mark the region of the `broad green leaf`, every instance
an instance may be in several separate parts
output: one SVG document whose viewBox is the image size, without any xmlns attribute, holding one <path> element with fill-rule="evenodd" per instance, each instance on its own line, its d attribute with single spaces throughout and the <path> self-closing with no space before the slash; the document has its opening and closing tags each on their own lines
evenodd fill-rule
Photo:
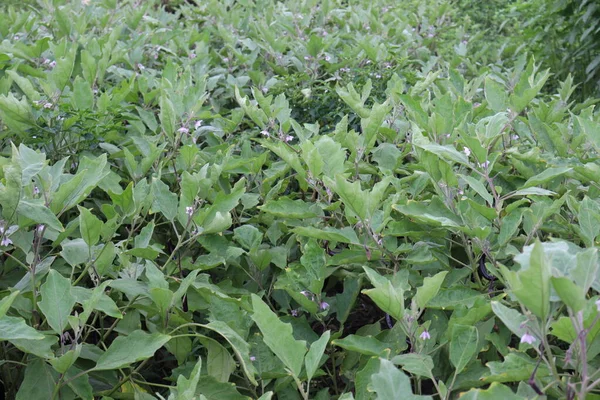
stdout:
<svg viewBox="0 0 600 400">
<path fill-rule="evenodd" d="M 32 127 L 35 120 L 31 107 L 26 98 L 19 100 L 10 92 L 7 97 L 5 94 L 0 95 L 0 119 L 14 132 L 20 133 Z"/>
<path fill-rule="evenodd" d="M 346 157 L 346 153 L 341 145 L 328 136 L 321 136 L 314 144 L 321 157 L 323 162 L 322 171 L 323 175 L 328 177 L 334 179 L 336 175 L 344 172 L 345 168 L 344 164 Z"/>
<path fill-rule="evenodd" d="M 518 230 L 519 227 L 522 220 L 523 213 L 522 209 L 518 209 L 513 211 L 509 214 L 502 218 L 500 231 L 498 237 L 498 246 L 502 248 L 503 247 L 510 242 L 513 237 Z"/>
<path fill-rule="evenodd" d="M 460 399 L 463 400 L 524 400 L 525 398 L 516 394 L 508 387 L 499 383 L 493 382 L 488 389 L 473 389 L 461 395 Z"/>
<path fill-rule="evenodd" d="M 23 381 L 20 386 L 16 396 L 16 400 L 37 400 L 48 399 L 50 394 L 52 394 L 58 380 L 59 374 L 55 371 L 41 359 L 32 359 L 27 365 Z"/>
<path fill-rule="evenodd" d="M 161 124 L 162 131 L 168 136 L 166 137 L 172 138 L 176 130 L 176 117 L 174 105 L 167 95 L 165 94 L 160 96 L 159 103 L 160 112 L 159 113 L 159 117 Z"/>
<path fill-rule="evenodd" d="M 276 314 L 272 312 L 268 306 L 256 295 L 252 294 L 253 319 L 259 328 L 263 335 L 265 343 L 273 352 L 290 370 L 295 376 L 299 377 L 301 372 L 305 354 L 307 351 L 305 341 L 299 341 L 294 338 L 291 325 L 280 321 Z"/>
<path fill-rule="evenodd" d="M 483 381 L 487 383 L 498 382 L 516 382 L 528 380 L 537 364 L 536 359 L 533 359 L 524 353 L 516 352 L 510 352 L 502 362 L 498 361 L 493 361 L 486 363 L 490 371 L 488 376 L 483 377 Z M 536 378 L 539 379 L 549 376 L 550 372 L 545 363 L 540 363 L 536 373 Z"/>
<path fill-rule="evenodd" d="M 459 177 L 468 183 L 470 187 L 478 193 L 488 204 L 488 205 L 493 206 L 494 201 L 492 195 L 489 194 L 483 183 L 476 179 L 472 177 L 466 175 L 458 174 Z"/>
<path fill-rule="evenodd" d="M 75 298 L 71 292 L 71 281 L 67 278 L 63 277 L 60 273 L 53 269 L 51 269 L 48 274 L 46 281 L 41 287 L 40 291 L 42 299 L 38 304 L 40 309 L 45 316 L 50 327 L 57 333 L 62 333 L 69 323 L 67 318 L 70 314 L 75 303 Z"/>
<path fill-rule="evenodd" d="M 338 194 L 345 206 L 347 207 L 363 221 L 370 217 L 368 211 L 368 192 L 362 190 L 360 181 L 349 182 L 340 175 L 337 175 L 335 179 L 334 191 Z"/>
<path fill-rule="evenodd" d="M 225 322 L 215 320 L 204 326 L 204 327 L 217 333 L 223 337 L 231 346 L 242 367 L 247 378 L 252 384 L 257 385 L 255 377 L 256 373 L 256 370 L 250 358 L 250 346 L 242 337 Z"/>
<path fill-rule="evenodd" d="M 370 297 L 377 305 L 381 309 L 397 320 L 401 320 L 404 314 L 404 290 L 400 287 L 395 287 L 390 280 L 380 275 L 375 271 L 367 267 L 363 267 L 374 288 L 362 290 L 362 293 Z"/>
<path fill-rule="evenodd" d="M 425 308 L 428 302 L 437 295 L 442 284 L 448 272 L 449 271 L 443 271 L 438 273 L 432 277 L 428 277 L 424 278 L 423 285 L 417 289 L 416 294 L 414 298 L 418 307 L 421 309 Z"/>
<path fill-rule="evenodd" d="M 408 353 L 393 357 L 391 361 L 395 364 L 400 366 L 406 371 L 412 374 L 420 376 L 429 379 L 433 376 L 432 371 L 434 367 L 434 363 L 432 358 L 428 355 L 416 353 Z"/>
<path fill-rule="evenodd" d="M 243 225 L 239 227 L 234 229 L 234 238 L 241 246 L 247 250 L 250 250 L 258 248 L 262 240 L 263 236 L 259 229 L 252 225 Z"/>
<path fill-rule="evenodd" d="M 270 200 L 258 208 L 263 212 L 274 215 L 281 218 L 296 218 L 294 219 L 312 218 L 318 216 L 313 206 L 305 201 L 299 200 L 292 200 L 286 197 L 275 200 Z"/>
<path fill-rule="evenodd" d="M 456 306 L 460 305 L 464 305 L 468 307 L 472 307 L 476 300 L 482 297 L 482 293 L 475 290 L 463 287 L 452 287 L 452 288 L 440 290 L 436 296 L 428 302 L 428 308 L 452 309 Z"/>
<path fill-rule="evenodd" d="M 13 317 L 4 315 L 0 320 L 0 341 L 5 340 L 19 339 L 34 340 L 41 340 L 45 338 L 43 334 L 26 324 L 24 319 L 19 317 Z"/>
<path fill-rule="evenodd" d="M 582 289 L 569 279 L 564 277 L 551 277 L 550 279 L 553 287 L 562 301 L 576 313 L 583 309 L 586 303 L 585 294 Z"/>
<path fill-rule="evenodd" d="M 569 167 L 556 167 L 554 168 L 548 168 L 543 172 L 528 179 L 522 187 L 524 189 L 534 187 L 558 177 L 567 173 L 573 169 Z"/>
<path fill-rule="evenodd" d="M 508 107 L 508 99 L 507 90 L 499 83 L 490 77 L 486 75 L 485 82 L 485 97 L 489 104 L 491 109 L 496 112 L 506 111 Z"/>
<path fill-rule="evenodd" d="M 582 289 L 584 293 L 587 293 L 589 289 L 598 279 L 598 271 L 600 266 L 598 262 L 598 248 L 590 248 L 576 254 L 576 265 L 571 271 L 570 275 L 581 289 Z"/>
<path fill-rule="evenodd" d="M 197 362 L 194 367 L 190 375 L 189 379 L 185 378 L 182 374 L 178 376 L 176 389 L 174 395 L 170 396 L 168 400 L 196 400 L 196 390 L 200 377 L 201 373 L 202 359 L 199 357 Z"/>
<path fill-rule="evenodd" d="M 72 100 L 73 107 L 77 110 L 81 110 L 92 109 L 94 102 L 94 97 L 92 89 L 89 84 L 89 83 L 82 79 L 78 76 L 75 80 L 73 85 Z"/>
<path fill-rule="evenodd" d="M 62 374 L 66 373 L 68 369 L 72 366 L 79 357 L 82 349 L 82 344 L 77 344 L 74 349 L 71 349 L 59 357 L 49 360 L 49 362 L 53 367 L 56 371 Z"/>
<path fill-rule="evenodd" d="M 595 201 L 586 196 L 585 196 L 579 207 L 579 212 L 577 216 L 579 223 L 580 232 L 588 247 L 594 247 L 595 239 L 600 233 L 600 205 Z"/>
<path fill-rule="evenodd" d="M 351 334 L 345 337 L 346 338 L 332 340 L 332 344 L 347 350 L 370 356 L 385 356 L 389 355 L 392 349 L 390 344 L 384 343 L 371 336 L 363 336 Z"/>
<path fill-rule="evenodd" d="M 521 302 L 537 316 L 543 320 L 548 316 L 550 309 L 550 289 L 551 285 L 550 280 L 551 275 L 549 262 L 546 258 L 542 244 L 538 241 L 534 245 L 529 258 L 529 266 L 523 266 L 523 270 L 519 271 L 516 275 L 516 279 L 507 278 L 513 292 Z"/>
<path fill-rule="evenodd" d="M 78 206 L 79 213 L 79 226 L 81 235 L 84 240 L 88 246 L 93 246 L 97 244 L 99 240 L 103 225 L 102 221 L 92 214 L 88 209 Z"/>
<path fill-rule="evenodd" d="M 341 229 L 338 229 L 330 227 L 326 227 L 322 229 L 311 227 L 298 227 L 291 230 L 298 235 L 324 240 L 342 243 L 361 245 L 355 232 L 351 227 L 345 227 Z"/>
<path fill-rule="evenodd" d="M 208 374 L 220 382 L 228 382 L 231 374 L 236 368 L 236 364 L 229 352 L 229 351 L 215 340 L 205 340 L 204 342 L 207 352 L 207 370 Z"/>
<path fill-rule="evenodd" d="M 18 165 L 11 164 L 3 166 L 3 171 L 4 179 L 0 184 L 0 206 L 2 206 L 2 215 L 7 220 L 11 220 L 16 212 L 21 198 L 22 186 L 21 179 L 22 177 L 21 170 Z"/>
<path fill-rule="evenodd" d="M 15 290 L 5 297 L 0 300 L 0 318 L 4 317 L 11 306 L 16 297 L 18 296 L 20 292 L 19 290 Z"/>
<path fill-rule="evenodd" d="M 36 222 L 47 226 L 58 231 L 63 231 L 63 227 L 59 220 L 49 208 L 44 205 L 42 200 L 36 201 L 25 200 L 21 199 L 17 207 L 17 213 Z"/>
<path fill-rule="evenodd" d="M 177 194 L 171 192 L 165 183 L 158 179 L 153 179 L 152 183 L 153 203 L 153 210 L 161 212 L 169 221 L 173 221 L 177 214 L 178 198 Z"/>
<path fill-rule="evenodd" d="M 442 201 L 437 197 L 434 197 L 429 203 L 412 201 L 408 201 L 406 205 L 393 205 L 392 207 L 397 211 L 407 216 L 418 220 L 430 225 L 436 226 L 453 227 L 461 227 L 463 224 L 459 217 L 444 205 Z"/>
<path fill-rule="evenodd" d="M 57 343 L 59 339 L 57 335 L 51 334 L 53 335 L 44 335 L 43 339 L 39 339 L 39 338 L 36 334 L 35 339 L 13 339 L 9 341 L 17 348 L 27 354 L 32 354 L 45 359 L 51 359 L 55 357 L 54 351 L 53 349 Z"/>
<path fill-rule="evenodd" d="M 384 359 L 380 359 L 380 368 L 378 373 L 372 375 L 371 380 L 373 389 L 377 395 L 378 400 L 404 399 L 409 400 L 413 400 L 422 399 L 420 400 L 432 399 L 432 396 L 426 396 L 414 395 L 412 391 L 411 381 L 409 377 L 400 370 L 394 366 L 392 362 Z"/>
<path fill-rule="evenodd" d="M 451 336 L 449 351 L 449 355 L 451 363 L 456 369 L 455 374 L 460 374 L 462 371 L 476 354 L 477 352 L 478 340 L 478 331 L 474 326 L 470 326 L 455 324 Z"/>
<path fill-rule="evenodd" d="M 532 195 L 551 196 L 556 194 L 556 193 L 549 190 L 544 189 L 535 187 L 531 187 L 531 188 L 522 189 L 511 193 L 504 198 L 507 198 L 517 196 L 526 196 Z"/>
<path fill-rule="evenodd" d="M 322 334 L 320 339 L 312 343 L 309 350 L 306 355 L 305 360 L 305 367 L 308 380 L 311 380 L 320 364 L 322 356 L 323 356 L 330 337 L 330 332 L 329 330 Z"/>
<path fill-rule="evenodd" d="M 98 185 L 101 180 L 109 174 L 110 170 L 107 164 L 107 155 L 103 154 L 95 159 L 84 157 L 81 161 L 77 173 L 67 181 L 61 184 L 57 191 L 52 198 L 50 208 L 54 214 L 60 214 L 81 202 Z"/>
<path fill-rule="evenodd" d="M 152 357 L 156 351 L 172 338 L 168 335 L 154 333 L 150 334 L 141 330 L 137 330 L 126 336 L 120 336 L 115 339 L 107 350 L 98 360 L 94 370 L 110 370 L 127 367 L 131 366 L 132 363 Z"/>
<path fill-rule="evenodd" d="M 527 317 L 518 311 L 514 309 L 509 308 L 505 306 L 501 303 L 497 301 L 492 301 L 491 303 L 492 309 L 494 313 L 504 324 L 507 328 L 520 338 L 525 334 L 527 330 L 524 326 L 527 321 Z"/>
</svg>

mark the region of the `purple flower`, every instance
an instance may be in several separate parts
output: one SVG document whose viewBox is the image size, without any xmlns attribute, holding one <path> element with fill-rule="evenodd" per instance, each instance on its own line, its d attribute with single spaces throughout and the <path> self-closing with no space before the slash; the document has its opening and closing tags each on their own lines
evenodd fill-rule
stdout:
<svg viewBox="0 0 600 400">
<path fill-rule="evenodd" d="M 285 136 L 284 141 L 287 143 L 293 140 L 294 138 L 294 137 L 290 135 L 286 135 L 288 136 Z"/>
<path fill-rule="evenodd" d="M 465 147 L 463 150 L 464 154 L 468 157 L 470 156 L 471 152 L 469 148 Z"/>
<path fill-rule="evenodd" d="M 321 302 L 319 306 L 321 310 L 326 310 L 331 306 L 328 303 L 323 301 L 324 302 Z"/>
<path fill-rule="evenodd" d="M 178 129 L 178 133 L 185 134 L 189 133 L 189 129 L 185 127 L 181 127 Z"/>
<path fill-rule="evenodd" d="M 197 129 L 202 126 L 203 121 L 201 120 L 199 120 L 195 122 L 194 128 Z"/>
<path fill-rule="evenodd" d="M 526 343 L 532 345 L 536 340 L 536 338 L 532 335 L 527 332 L 521 337 L 520 343 Z"/>
<path fill-rule="evenodd" d="M 185 211 L 188 216 L 190 217 L 192 216 L 194 212 L 194 208 L 190 206 L 188 206 Z"/>
<path fill-rule="evenodd" d="M 189 58 L 192 59 L 196 58 L 196 54 L 194 53 L 190 53 Z"/>
<path fill-rule="evenodd" d="M 45 227 L 43 224 L 41 224 L 36 227 L 38 228 L 36 228 L 39 233 L 42 233 L 44 231 Z"/>
<path fill-rule="evenodd" d="M 0 246 L 8 246 L 12 244 L 13 243 L 12 240 L 7 237 L 4 237 L 0 243 Z"/>
<path fill-rule="evenodd" d="M 266 130 L 262 130 L 261 132 L 262 136 L 266 137 L 270 137 L 270 135 L 268 131 Z"/>
<path fill-rule="evenodd" d="M 306 297 L 312 296 L 312 295 L 309 291 L 304 290 L 300 292 L 300 293 Z"/>
<path fill-rule="evenodd" d="M 34 186 L 33 193 L 36 196 L 40 194 L 40 189 L 36 186 Z"/>
<path fill-rule="evenodd" d="M 424 330 L 419 337 L 423 340 L 427 340 L 431 339 L 430 333 L 426 330 Z"/>
<path fill-rule="evenodd" d="M 297 317 L 298 315 L 298 310 L 296 309 L 292 309 L 290 312 L 293 317 Z"/>
<path fill-rule="evenodd" d="M 250 361 L 254 362 L 255 360 L 256 362 L 256 357 L 254 356 L 250 356 Z"/>
</svg>

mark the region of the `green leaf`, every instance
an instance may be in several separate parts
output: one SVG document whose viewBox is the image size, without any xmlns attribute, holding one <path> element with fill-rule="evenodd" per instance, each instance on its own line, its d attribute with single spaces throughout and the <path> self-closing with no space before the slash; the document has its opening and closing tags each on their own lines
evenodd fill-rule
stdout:
<svg viewBox="0 0 600 400">
<path fill-rule="evenodd" d="M 94 102 L 94 96 L 91 88 L 88 82 L 82 79 L 78 76 L 75 80 L 73 85 L 72 100 L 73 107 L 77 110 L 81 110 L 92 109 Z"/>
<path fill-rule="evenodd" d="M 368 211 L 368 193 L 362 190 L 360 182 L 361 181 L 349 182 L 340 175 L 337 175 L 335 179 L 334 191 L 338 194 L 345 206 L 347 207 L 363 221 L 370 217 Z"/>
<path fill-rule="evenodd" d="M 302 200 L 292 200 L 288 198 L 280 198 L 277 200 L 269 200 L 263 205 L 259 207 L 261 211 L 284 219 L 291 218 L 300 219 L 317 217 L 318 215 L 312 205 Z"/>
<path fill-rule="evenodd" d="M 154 200 L 152 206 L 153 210 L 161 212 L 169 221 L 173 221 L 177 214 L 178 198 L 177 194 L 170 192 L 168 185 L 156 178 L 152 182 L 152 191 Z"/>
<path fill-rule="evenodd" d="M 418 307 L 422 309 L 426 306 L 429 301 L 437 295 L 442 284 L 448 272 L 449 271 L 442 271 L 432 277 L 428 277 L 424 278 L 423 285 L 417 289 L 416 294 L 414 298 Z"/>
<path fill-rule="evenodd" d="M 368 295 L 377 305 L 381 309 L 397 320 L 401 320 L 404 314 L 404 290 L 400 287 L 395 287 L 390 280 L 380 275 L 375 271 L 365 266 L 362 268 L 366 271 L 367 276 L 375 288 L 373 289 L 362 290 L 362 293 Z"/>
<path fill-rule="evenodd" d="M 406 371 L 412 374 L 427 378 L 429 379 L 432 378 L 432 371 L 434 367 L 433 359 L 428 355 L 416 353 L 408 353 L 393 357 L 391 361 L 395 364 L 401 366 Z"/>
<path fill-rule="evenodd" d="M 41 400 L 49 398 L 49 394 L 53 393 L 59 374 L 55 371 L 41 359 L 34 359 L 29 362 L 25 370 L 25 375 L 23 381 L 20 386 L 16 396 L 16 400 Z"/>
<path fill-rule="evenodd" d="M 489 104 L 491 109 L 496 112 L 506 111 L 508 107 L 508 99 L 507 90 L 500 84 L 489 76 L 486 76 L 485 81 L 485 85 L 484 89 L 485 93 L 485 97 Z"/>
<path fill-rule="evenodd" d="M 88 209 L 78 206 L 79 213 L 79 226 L 81 235 L 87 245 L 91 247 L 97 244 L 99 240 L 103 225 L 102 221 L 92 214 Z"/>
<path fill-rule="evenodd" d="M 510 275 L 506 277 L 510 285 L 513 292 L 522 303 L 537 316 L 544 321 L 548 315 L 550 310 L 550 275 L 550 265 L 546 258 L 542 244 L 538 240 L 533 247 L 528 261 L 529 265 L 523 265 L 523 269 L 516 274 L 516 279 Z"/>
<path fill-rule="evenodd" d="M 307 350 L 305 341 L 299 341 L 294 339 L 293 333 L 291 325 L 280 321 L 276 314 L 272 312 L 268 306 L 256 295 L 252 293 L 252 301 L 253 313 L 252 318 L 258 326 L 264 337 L 264 342 L 273 352 L 290 370 L 296 377 L 299 377 Z"/>
<path fill-rule="evenodd" d="M 378 373 L 372 375 L 371 380 L 373 388 L 377 395 L 378 400 L 404 399 L 409 400 L 413 400 L 422 399 L 420 400 L 432 399 L 432 396 L 422 396 L 413 394 L 410 378 L 399 369 L 395 367 L 393 363 L 384 359 L 380 359 L 380 368 Z"/>
<path fill-rule="evenodd" d="M 522 187 L 524 189 L 536 186 L 549 181 L 562 175 L 563 175 L 572 170 L 572 168 L 568 167 L 556 167 L 554 168 L 548 168 L 543 172 L 528 179 Z"/>
<path fill-rule="evenodd" d="M 460 374 L 477 352 L 478 338 L 478 330 L 473 326 L 469 326 L 456 324 L 453 328 L 451 336 L 449 352 L 450 361 L 456 369 L 455 374 Z"/>
<path fill-rule="evenodd" d="M 470 187 L 474 190 L 491 206 L 493 206 L 494 200 L 485 187 L 483 183 L 472 177 L 460 174 L 458 174 L 459 177 L 469 184 Z"/>
<path fill-rule="evenodd" d="M 302 236 L 342 243 L 361 245 L 355 232 L 351 227 L 345 227 L 341 229 L 338 229 L 330 227 L 326 227 L 322 229 L 311 227 L 297 227 L 292 230 L 295 234 Z"/>
<path fill-rule="evenodd" d="M 324 353 L 330 337 L 330 332 L 329 330 L 322 334 L 320 339 L 312 343 L 309 350 L 306 355 L 305 360 L 305 366 L 307 378 L 310 382 L 320 364 L 322 357 Z"/>
<path fill-rule="evenodd" d="M 502 218 L 500 231 L 498 237 L 498 246 L 502 248 L 509 243 L 517 231 L 521 223 L 523 213 L 523 209 L 518 209 L 513 211 L 509 214 Z"/>
<path fill-rule="evenodd" d="M 0 341 L 5 340 L 19 339 L 36 340 L 41 340 L 45 338 L 44 335 L 26 324 L 24 319 L 19 317 L 3 316 L 0 320 Z"/>
<path fill-rule="evenodd" d="M 485 376 L 482 380 L 487 383 L 498 382 L 516 382 L 528 380 L 537 364 L 536 360 L 531 358 L 527 354 L 518 352 L 512 352 L 505 356 L 503 362 L 493 361 L 486 363 L 489 370 L 489 375 Z M 536 373 L 536 379 L 541 379 L 550 375 L 550 372 L 545 363 L 540 363 Z"/>
<path fill-rule="evenodd" d="M 332 341 L 333 345 L 340 347 L 346 350 L 351 351 L 370 356 L 388 356 L 391 352 L 391 345 L 382 342 L 371 336 L 363 336 L 351 334 L 342 339 L 337 339 Z"/>
<path fill-rule="evenodd" d="M 240 335 L 224 322 L 220 321 L 213 321 L 208 324 L 202 326 L 219 334 L 230 344 L 236 355 L 248 379 L 252 384 L 257 385 L 256 379 L 255 378 L 256 370 L 250 358 L 250 346 Z"/>
<path fill-rule="evenodd" d="M 551 277 L 550 279 L 553 286 L 558 295 L 564 303 L 576 313 L 583 309 L 586 303 L 585 294 L 582 289 L 569 279 L 564 277 Z"/>
<path fill-rule="evenodd" d="M 168 335 L 154 333 L 150 334 L 140 330 L 136 330 L 129 335 L 117 337 L 106 351 L 98 360 L 94 370 L 111 370 L 120 368 L 129 367 L 132 363 L 152 357 L 156 351 L 172 338 Z"/>
<path fill-rule="evenodd" d="M 177 384 L 175 392 L 176 396 L 174 399 L 169 398 L 169 400 L 192 400 L 196 400 L 196 390 L 200 377 L 201 373 L 202 359 L 199 357 L 197 362 L 194 367 L 190 375 L 189 379 L 185 378 L 182 374 L 178 376 L 177 380 Z"/>
<path fill-rule="evenodd" d="M 600 233 L 600 205 L 595 201 L 586 196 L 585 196 L 579 207 L 578 218 L 581 235 L 588 247 L 594 247 L 595 239 Z"/>
<path fill-rule="evenodd" d="M 38 304 L 40 309 L 45 316 L 50 327 L 57 333 L 62 333 L 68 324 L 68 318 L 75 303 L 75 298 L 71 292 L 71 281 L 67 278 L 63 277 L 60 273 L 53 269 L 49 271 L 46 281 L 41 287 L 40 291 L 42 299 Z"/>
<path fill-rule="evenodd" d="M 50 209 L 44 205 L 42 200 L 37 201 L 21 200 L 20 201 L 17 207 L 17 213 L 38 223 L 47 225 L 49 227 L 58 231 L 63 231 L 64 228 L 58 219 Z"/>
<path fill-rule="evenodd" d="M 591 286 L 597 281 L 598 271 L 600 266 L 598 262 L 598 248 L 590 248 L 576 254 L 576 265 L 571 271 L 570 275 L 581 289 L 586 294 Z"/>
<path fill-rule="evenodd" d="M 416 219 L 430 225 L 436 226 L 455 227 L 461 227 L 463 224 L 459 217 L 444 205 L 442 201 L 438 197 L 434 197 L 429 203 L 409 200 L 406 205 L 393 205 L 392 207 L 397 211 L 412 218 Z"/>
<path fill-rule="evenodd" d="M 463 400 L 524 400 L 524 398 L 516 394 L 508 387 L 499 383 L 493 382 L 488 389 L 473 389 L 461 395 L 460 399 Z"/>
<path fill-rule="evenodd" d="M 22 98 L 20 101 L 11 93 L 7 95 L 0 95 L 0 118 L 6 126 L 8 126 L 11 131 L 20 133 L 32 127 L 34 124 L 35 119 L 30 106 L 26 98 Z"/>
<path fill-rule="evenodd" d="M 160 96 L 159 103 L 160 110 L 159 114 L 159 118 L 161 123 L 162 131 L 168 136 L 166 137 L 172 138 L 176 130 L 176 118 L 174 105 L 167 95 L 164 94 Z"/>
<path fill-rule="evenodd" d="M 507 328 L 520 338 L 524 335 L 527 331 L 524 326 L 527 321 L 527 317 L 518 311 L 514 309 L 509 308 L 505 306 L 501 303 L 497 301 L 492 301 L 491 303 L 492 309 L 494 313 L 504 324 Z"/>
<path fill-rule="evenodd" d="M 67 181 L 61 184 L 51 201 L 50 208 L 54 214 L 60 214 L 79 203 L 98 185 L 101 180 L 109 174 L 110 169 L 107 163 L 107 155 L 103 154 L 95 159 L 84 157 L 81 161 L 77 173 Z"/>
<path fill-rule="evenodd" d="M 0 318 L 4 317 L 11 306 L 16 297 L 20 294 L 19 290 L 15 290 L 5 297 L 0 300 Z"/>
</svg>

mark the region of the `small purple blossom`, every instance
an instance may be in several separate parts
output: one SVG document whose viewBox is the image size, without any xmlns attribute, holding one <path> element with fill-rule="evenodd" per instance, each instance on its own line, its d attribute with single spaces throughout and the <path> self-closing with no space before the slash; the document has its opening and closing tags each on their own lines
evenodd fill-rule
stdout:
<svg viewBox="0 0 600 400">
<path fill-rule="evenodd" d="M 536 340 L 536 338 L 528 332 L 526 332 L 521 338 L 520 343 L 526 343 L 532 345 Z"/>
<path fill-rule="evenodd" d="M 52 61 L 47 65 L 52 69 L 56 66 L 56 61 Z"/>
<path fill-rule="evenodd" d="M 484 163 L 480 163 L 479 166 L 480 167 L 482 168 L 487 169 L 490 163 L 488 163 L 490 162 L 486 160 Z"/>
<path fill-rule="evenodd" d="M 38 196 L 40 194 L 40 190 L 38 186 L 34 186 L 33 191 L 34 196 Z"/>
<path fill-rule="evenodd" d="M 189 57 L 190 59 L 194 59 L 196 58 L 196 54 L 194 53 L 190 53 Z"/>
<path fill-rule="evenodd" d="M 324 302 L 321 302 L 319 306 L 320 310 L 327 310 L 330 306 L 327 302 L 323 301 Z"/>
<path fill-rule="evenodd" d="M 254 362 L 255 360 L 256 362 L 256 357 L 254 356 L 250 356 L 250 361 Z"/>
<path fill-rule="evenodd" d="M 295 138 L 291 135 L 287 135 L 286 137 L 285 135 L 284 141 L 287 143 L 293 140 Z"/>
<path fill-rule="evenodd" d="M 197 129 L 202 126 L 203 122 L 203 120 L 199 120 L 195 122 L 194 127 L 196 129 Z"/>
<path fill-rule="evenodd" d="M 290 313 L 293 317 L 297 317 L 298 315 L 299 314 L 297 309 L 292 309 L 290 312 Z"/>
<path fill-rule="evenodd" d="M 270 137 L 270 135 L 268 131 L 266 130 L 262 130 L 261 133 L 262 136 L 266 137 Z"/>
<path fill-rule="evenodd" d="M 180 127 L 177 132 L 181 134 L 185 134 L 189 133 L 189 129 L 186 127 Z"/>
<path fill-rule="evenodd" d="M 468 158 L 471 154 L 471 150 L 469 148 L 465 147 L 463 150 L 464 153 Z"/>
<path fill-rule="evenodd" d="M 187 206 L 185 210 L 186 214 L 190 217 L 192 216 L 194 212 L 194 208 L 191 206 Z"/>
<path fill-rule="evenodd" d="M 309 291 L 305 290 L 301 291 L 300 293 L 306 297 L 312 296 L 312 295 Z"/>
<path fill-rule="evenodd" d="M 0 246 L 8 246 L 12 244 L 13 243 L 12 240 L 7 237 L 4 237 L 0 243 Z"/>
<path fill-rule="evenodd" d="M 145 70 L 145 66 L 140 63 L 138 63 L 137 66 L 140 71 L 144 71 Z"/>
<path fill-rule="evenodd" d="M 423 340 L 427 340 L 431 339 L 430 333 L 426 330 L 424 330 L 419 337 Z"/>
<path fill-rule="evenodd" d="M 36 228 L 38 233 L 42 233 L 44 231 L 45 227 L 43 224 L 41 224 L 36 227 L 38 228 Z"/>
<path fill-rule="evenodd" d="M 44 105 L 45 110 L 46 109 L 50 109 L 53 108 L 53 104 L 49 102 L 46 102 Z"/>
</svg>

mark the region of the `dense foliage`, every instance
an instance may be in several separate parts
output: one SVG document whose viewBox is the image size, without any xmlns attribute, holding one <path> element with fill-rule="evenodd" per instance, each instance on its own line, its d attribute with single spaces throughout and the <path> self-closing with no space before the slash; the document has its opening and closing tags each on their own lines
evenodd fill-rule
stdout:
<svg viewBox="0 0 600 400">
<path fill-rule="evenodd" d="M 583 74 L 543 50 L 542 25 L 524 22 L 533 15 L 526 2 L 492 2 L 478 11 L 471 1 L 226 1 L 42 0 L 4 6 L 0 33 L 0 378 L 6 398 L 27 399 L 406 399 L 465 399 L 594 398 L 600 394 L 600 264 L 597 239 L 600 234 L 600 118 L 589 95 L 599 70 L 589 32 L 574 41 L 555 31 L 557 46 L 582 44 L 581 57 L 589 61 Z M 577 9 L 559 22 L 575 30 L 599 14 L 584 0 L 542 10 L 542 19 Z M 502 31 L 505 23 L 524 30 L 525 36 Z"/>
</svg>

